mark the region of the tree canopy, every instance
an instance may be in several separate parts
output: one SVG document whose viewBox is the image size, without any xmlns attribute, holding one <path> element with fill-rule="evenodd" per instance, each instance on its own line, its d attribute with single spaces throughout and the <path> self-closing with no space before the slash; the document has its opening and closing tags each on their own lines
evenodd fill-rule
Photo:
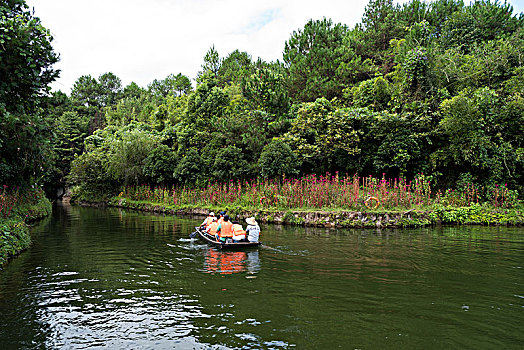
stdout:
<svg viewBox="0 0 524 350">
<path fill-rule="evenodd" d="M 54 51 L 51 44 L 52 37 L 47 29 L 42 26 L 39 18 L 34 16 L 28 9 L 24 1 L 11 0 L 0 3 L 0 73 L 0 183 L 4 184 L 23 185 L 33 182 L 39 181 L 53 164 L 54 156 L 51 143 L 52 137 L 48 122 L 42 117 L 40 108 L 45 104 L 45 97 L 50 90 L 49 85 L 60 73 L 52 67 L 58 60 L 58 56 Z"/>
<path fill-rule="evenodd" d="M 486 0 L 465 4 L 460 0 L 412 1 L 396 6 L 392 0 L 371 0 L 366 7 L 361 22 L 351 28 L 326 18 L 312 19 L 293 32 L 284 44 L 282 61 L 266 62 L 238 49 L 222 56 L 214 45 L 203 55 L 200 73 L 193 80 L 179 72 L 154 80 L 145 88 L 133 83 L 123 87 L 119 77 L 109 71 L 96 78 L 86 74 L 78 78 L 69 96 L 60 92 L 47 94 L 49 84 L 59 73 L 51 67 L 59 59 L 52 49 L 50 34 L 27 9 L 23 0 L 2 2 L 0 57 L 0 110 L 2 118 L 0 132 L 0 181 L 13 184 L 20 173 L 25 180 L 41 178 L 44 183 L 64 181 L 86 193 L 113 193 L 122 185 L 141 183 L 196 186 L 210 182 L 331 172 L 412 178 L 423 172 L 439 189 L 470 181 L 487 190 L 502 182 L 524 194 L 524 96 L 524 15 L 514 13 L 509 4 Z"/>
</svg>

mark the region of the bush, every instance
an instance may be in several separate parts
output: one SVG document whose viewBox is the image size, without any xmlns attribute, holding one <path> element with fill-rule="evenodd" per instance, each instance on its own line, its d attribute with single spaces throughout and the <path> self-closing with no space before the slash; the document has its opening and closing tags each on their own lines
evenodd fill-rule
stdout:
<svg viewBox="0 0 524 350">
<path fill-rule="evenodd" d="M 277 139 L 273 139 L 269 144 L 264 147 L 259 159 L 258 164 L 260 170 L 260 174 L 265 178 L 273 178 L 280 177 L 284 174 L 289 176 L 293 176 L 298 174 L 299 163 L 296 156 L 293 152 L 288 144 Z"/>
<path fill-rule="evenodd" d="M 144 161 L 144 165 L 143 170 L 144 174 L 151 182 L 156 184 L 168 182 L 172 182 L 173 178 L 173 174 L 177 164 L 176 155 L 170 148 L 165 145 L 161 144 L 150 153 Z"/>
</svg>

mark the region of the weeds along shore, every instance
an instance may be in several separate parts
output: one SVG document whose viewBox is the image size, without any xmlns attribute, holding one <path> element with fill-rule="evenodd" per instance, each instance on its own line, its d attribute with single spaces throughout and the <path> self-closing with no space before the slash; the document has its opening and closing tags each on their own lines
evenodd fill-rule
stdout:
<svg viewBox="0 0 524 350">
<path fill-rule="evenodd" d="M 17 255 L 29 247 L 31 243 L 30 228 L 29 224 L 50 215 L 52 211 L 52 207 L 51 203 L 45 196 L 42 190 L 31 188 L 24 189 L 16 188 L 10 188 L 4 184 L 0 193 L 0 268 L 11 258 Z"/>
<path fill-rule="evenodd" d="M 524 211 L 516 192 L 508 189 L 506 185 L 496 185 L 491 189 L 479 188 L 472 184 L 465 184 L 461 190 L 432 190 L 431 181 L 420 174 L 412 182 L 399 177 L 393 179 L 351 176 L 352 177 L 327 174 L 323 176 L 310 175 L 299 179 L 236 181 L 221 183 L 211 183 L 204 187 L 177 186 L 169 188 L 145 185 L 124 187 L 119 195 L 103 200 L 83 196 L 81 192 L 73 195 L 73 199 L 85 205 L 99 202 L 110 206 L 154 212 L 195 215 L 205 215 L 210 211 L 228 210 L 231 216 L 239 218 L 254 216 L 261 222 L 283 224 L 330 227 L 371 227 L 375 228 L 424 226 L 438 224 L 522 225 L 524 221 Z"/>
</svg>

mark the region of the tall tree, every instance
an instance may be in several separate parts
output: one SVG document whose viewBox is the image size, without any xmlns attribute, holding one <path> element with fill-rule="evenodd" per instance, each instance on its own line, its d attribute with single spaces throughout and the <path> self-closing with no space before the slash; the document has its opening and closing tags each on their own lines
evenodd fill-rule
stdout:
<svg viewBox="0 0 524 350">
<path fill-rule="evenodd" d="M 123 97 L 126 98 L 139 98 L 144 94 L 145 94 L 147 90 L 141 87 L 137 84 L 135 82 L 131 82 L 130 84 L 123 88 Z"/>
<path fill-rule="evenodd" d="M 41 23 L 40 19 L 27 10 L 27 6 L 23 0 L 14 1 L 0 2 L 0 27 L 2 31 L 0 38 L 0 113 L 11 112 L 24 112 L 31 113 L 40 102 L 42 97 L 50 90 L 49 84 L 58 77 L 59 71 L 52 67 L 58 60 L 58 56 L 53 50 L 51 43 L 53 39 L 49 31 Z"/>
<path fill-rule="evenodd" d="M 499 4 L 497 0 L 492 3 L 490 0 L 474 1 L 470 6 L 464 7 L 454 12 L 448 20 L 446 21 L 442 31 L 442 43 L 445 48 L 455 47 L 459 47 L 465 52 L 469 52 L 473 47 L 475 43 L 496 39 L 505 35 L 509 35 L 519 28 L 522 28 L 524 24 L 524 16 L 520 15 L 520 17 L 513 16 L 513 9 L 511 5 L 506 2 Z"/>
<path fill-rule="evenodd" d="M 342 54 L 340 50 L 347 27 L 341 24 L 335 24 L 329 19 L 324 18 L 323 20 L 310 20 L 303 28 L 293 32 L 290 39 L 286 41 L 283 56 L 285 64 L 288 69 L 288 87 L 291 98 L 300 101 L 313 101 L 318 98 L 323 97 L 330 99 L 337 96 L 341 96 L 343 84 L 335 79 L 337 70 Z"/>
<path fill-rule="evenodd" d="M 71 94 L 71 98 L 74 105 L 86 111 L 89 110 L 96 110 L 101 107 L 99 96 L 99 92 L 100 88 L 97 80 L 90 75 L 83 75 L 78 78 L 75 82 L 72 89 Z"/>
<path fill-rule="evenodd" d="M 190 92 L 192 88 L 191 80 L 186 76 L 179 73 L 174 77 L 173 86 L 173 91 L 175 92 L 176 96 L 181 96 Z"/>
<path fill-rule="evenodd" d="M 70 165 L 75 156 L 82 153 L 84 140 L 87 135 L 88 127 L 88 120 L 74 112 L 65 112 L 60 116 L 55 125 L 57 137 L 55 144 L 55 148 L 57 152 L 58 158 L 57 165 L 59 173 L 62 178 L 69 173 Z"/>
<path fill-rule="evenodd" d="M 218 77 L 220 86 L 224 86 L 232 84 L 240 84 L 243 80 L 247 79 L 254 69 L 251 57 L 247 52 L 241 52 L 238 50 L 234 50 L 236 51 L 231 52 L 227 57 L 223 59 L 220 68 L 218 72 Z"/>
<path fill-rule="evenodd" d="M 353 125 L 353 121 L 355 112 L 344 108 L 339 109 L 335 108 L 331 102 L 324 98 L 320 98 L 313 102 L 305 103 L 301 104 L 296 117 L 292 122 L 290 130 L 282 137 L 282 141 L 288 144 L 293 149 L 299 160 L 303 162 L 308 171 L 331 171 L 336 169 L 335 159 L 341 155 L 346 158 L 354 155 L 359 152 L 358 146 L 359 136 Z"/>
<path fill-rule="evenodd" d="M 218 79 L 218 73 L 222 65 L 222 61 L 217 51 L 213 45 L 206 53 L 204 57 L 204 62 L 201 67 L 203 69 L 197 73 L 197 81 L 198 83 L 206 81 L 208 79 Z"/>
<path fill-rule="evenodd" d="M 404 35 L 406 23 L 400 20 L 399 15 L 399 7 L 393 5 L 393 0 L 371 0 L 366 7 L 362 20 L 362 25 L 365 30 L 362 37 L 364 49 L 361 54 L 366 58 L 372 58 L 381 68 L 382 73 L 387 74 L 393 66 L 393 57 L 392 52 L 389 48 L 389 44 L 391 40 L 396 38 L 400 39 Z"/>
<path fill-rule="evenodd" d="M 40 19 L 27 10 L 27 6 L 23 0 L 0 1 L 0 160 L 0 184 L 26 184 L 33 181 L 37 181 L 46 171 L 52 158 L 50 141 L 51 136 L 49 127 L 46 122 L 39 114 L 37 108 L 44 103 L 44 97 L 50 89 L 49 85 L 60 73 L 51 66 L 58 61 L 58 56 L 54 51 L 51 44 L 52 37 L 48 30 L 41 24 Z"/>
<path fill-rule="evenodd" d="M 121 81 L 118 77 L 111 72 L 108 72 L 101 75 L 98 80 L 99 88 L 99 94 L 100 104 L 105 107 L 110 106 L 116 104 L 117 100 L 122 96 L 123 91 Z"/>
<path fill-rule="evenodd" d="M 289 101 L 287 92 L 283 76 L 269 69 L 257 69 L 245 82 L 243 86 L 243 91 L 244 95 L 248 100 L 252 108 L 264 111 L 272 115 L 273 117 L 282 115 L 287 112 L 289 105 Z"/>
<path fill-rule="evenodd" d="M 192 87 L 190 79 L 186 76 L 179 73 L 178 75 L 170 74 L 165 79 L 161 80 L 155 79 L 148 87 L 151 94 L 158 99 L 162 99 L 167 97 L 169 93 L 171 93 L 176 96 L 180 96 L 186 94 L 190 91 Z"/>
</svg>

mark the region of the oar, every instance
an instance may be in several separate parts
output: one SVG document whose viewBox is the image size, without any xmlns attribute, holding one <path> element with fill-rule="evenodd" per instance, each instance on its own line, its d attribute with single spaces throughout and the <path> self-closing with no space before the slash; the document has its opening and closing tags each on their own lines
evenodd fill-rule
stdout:
<svg viewBox="0 0 524 350">
<path fill-rule="evenodd" d="M 197 236 L 198 232 L 196 231 L 195 231 L 188 236 L 191 238 L 195 238 Z"/>
</svg>

